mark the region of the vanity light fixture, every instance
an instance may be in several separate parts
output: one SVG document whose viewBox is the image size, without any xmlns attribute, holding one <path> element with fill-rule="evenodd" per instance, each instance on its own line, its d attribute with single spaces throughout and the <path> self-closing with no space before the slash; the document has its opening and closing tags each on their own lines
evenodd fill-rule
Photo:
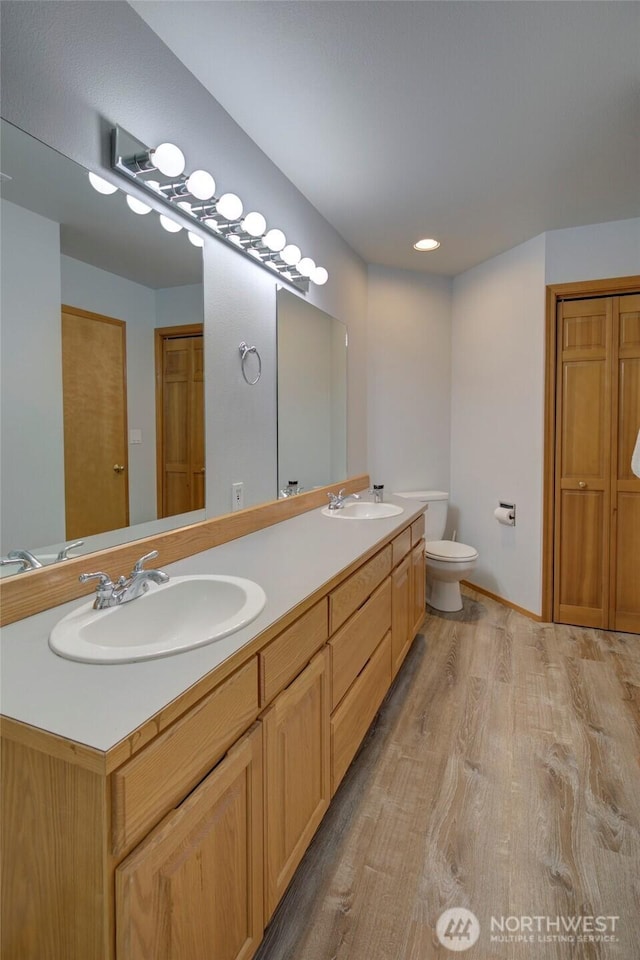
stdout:
<svg viewBox="0 0 640 960">
<path fill-rule="evenodd" d="M 182 225 L 178 223 L 174 220 L 170 218 L 163 214 L 160 214 L 160 221 L 161 225 L 167 232 L 174 233 L 180 232 L 182 229 Z"/>
<path fill-rule="evenodd" d="M 133 212 L 139 215 L 145 215 L 151 212 L 152 208 L 132 195 L 128 194 L 126 198 L 127 204 L 132 211 Z"/>
<path fill-rule="evenodd" d="M 174 144 L 166 142 L 150 148 L 118 126 L 112 134 L 112 168 L 154 197 L 156 209 L 158 202 L 177 214 L 177 218 L 163 213 L 160 217 L 162 227 L 172 233 L 182 230 L 180 219 L 187 218 L 218 239 L 230 244 L 262 265 L 274 271 L 298 289 L 307 292 L 310 281 L 321 286 L 328 281 L 328 271 L 322 267 L 317 267 L 313 259 L 304 256 L 295 244 L 288 243 L 284 232 L 277 228 L 267 229 L 267 222 L 262 214 L 254 210 L 243 215 L 243 203 L 233 192 L 215 196 L 216 184 L 212 175 L 203 169 L 185 173 L 186 162 L 182 151 Z M 142 213 L 147 205 L 132 197 L 127 201 L 134 212 Z M 187 229 L 188 239 L 196 246 L 203 246 L 202 236 Z M 166 178 L 166 183 L 158 179 L 158 174 Z"/>
<path fill-rule="evenodd" d="M 431 238 L 424 238 L 413 244 L 414 249 L 420 252 L 427 252 L 432 251 L 440 247 L 440 243 L 438 240 Z"/>
<path fill-rule="evenodd" d="M 89 172 L 88 177 L 93 188 L 98 192 L 104 195 L 110 195 L 118 191 L 118 187 L 92 172 Z"/>
</svg>

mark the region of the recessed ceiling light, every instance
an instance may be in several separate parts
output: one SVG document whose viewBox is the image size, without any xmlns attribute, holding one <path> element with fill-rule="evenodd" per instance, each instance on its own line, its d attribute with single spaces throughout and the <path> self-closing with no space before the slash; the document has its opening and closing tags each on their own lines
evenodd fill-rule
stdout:
<svg viewBox="0 0 640 960">
<path fill-rule="evenodd" d="M 418 241 L 413 245 L 415 250 L 422 252 L 431 251 L 436 249 L 440 247 L 440 242 L 435 239 L 431 238 L 425 238 Z"/>
</svg>

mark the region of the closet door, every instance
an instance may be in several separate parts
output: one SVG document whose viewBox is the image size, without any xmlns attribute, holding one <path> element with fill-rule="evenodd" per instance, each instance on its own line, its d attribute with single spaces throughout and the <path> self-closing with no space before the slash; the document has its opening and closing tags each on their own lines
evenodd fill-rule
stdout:
<svg viewBox="0 0 640 960">
<path fill-rule="evenodd" d="M 631 470 L 631 458 L 640 426 L 640 294 L 617 297 L 613 302 L 614 336 L 613 395 L 615 433 L 612 454 L 612 514 L 611 547 L 612 552 L 609 627 L 618 631 L 640 632 L 640 478 L 635 477 Z"/>
<path fill-rule="evenodd" d="M 612 299 L 595 298 L 587 300 L 564 301 L 558 305 L 557 331 L 556 466 L 555 490 L 554 621 L 594 627 L 607 627 L 609 615 L 610 565 L 610 501 L 612 396 Z"/>
</svg>

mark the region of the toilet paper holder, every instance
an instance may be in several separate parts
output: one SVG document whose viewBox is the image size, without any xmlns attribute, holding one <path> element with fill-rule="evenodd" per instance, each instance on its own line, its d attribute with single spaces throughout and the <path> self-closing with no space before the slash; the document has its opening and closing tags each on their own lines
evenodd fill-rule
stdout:
<svg viewBox="0 0 640 960">
<path fill-rule="evenodd" d="M 494 512 L 494 514 L 500 523 L 515 526 L 516 522 L 516 504 L 504 501 L 499 501 L 498 507 Z"/>
</svg>

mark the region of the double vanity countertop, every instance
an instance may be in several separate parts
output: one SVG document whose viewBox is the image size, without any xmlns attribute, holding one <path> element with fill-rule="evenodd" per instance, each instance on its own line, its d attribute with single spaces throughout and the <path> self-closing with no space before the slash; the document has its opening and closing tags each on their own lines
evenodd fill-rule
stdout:
<svg viewBox="0 0 640 960">
<path fill-rule="evenodd" d="M 192 650 L 152 660 L 110 664 L 84 663 L 61 658 L 48 647 L 50 629 L 63 617 L 87 601 L 87 597 L 57 606 L 2 628 L 0 640 L 0 708 L 3 715 L 101 751 L 107 751 L 333 579 L 423 513 L 424 505 L 392 497 L 387 500 L 403 508 L 402 514 L 370 520 L 349 520 L 324 516 L 318 508 L 165 566 L 160 555 L 154 564 L 171 576 L 214 574 L 247 578 L 259 584 L 266 593 L 266 606 L 254 621 L 234 634 Z"/>
</svg>

